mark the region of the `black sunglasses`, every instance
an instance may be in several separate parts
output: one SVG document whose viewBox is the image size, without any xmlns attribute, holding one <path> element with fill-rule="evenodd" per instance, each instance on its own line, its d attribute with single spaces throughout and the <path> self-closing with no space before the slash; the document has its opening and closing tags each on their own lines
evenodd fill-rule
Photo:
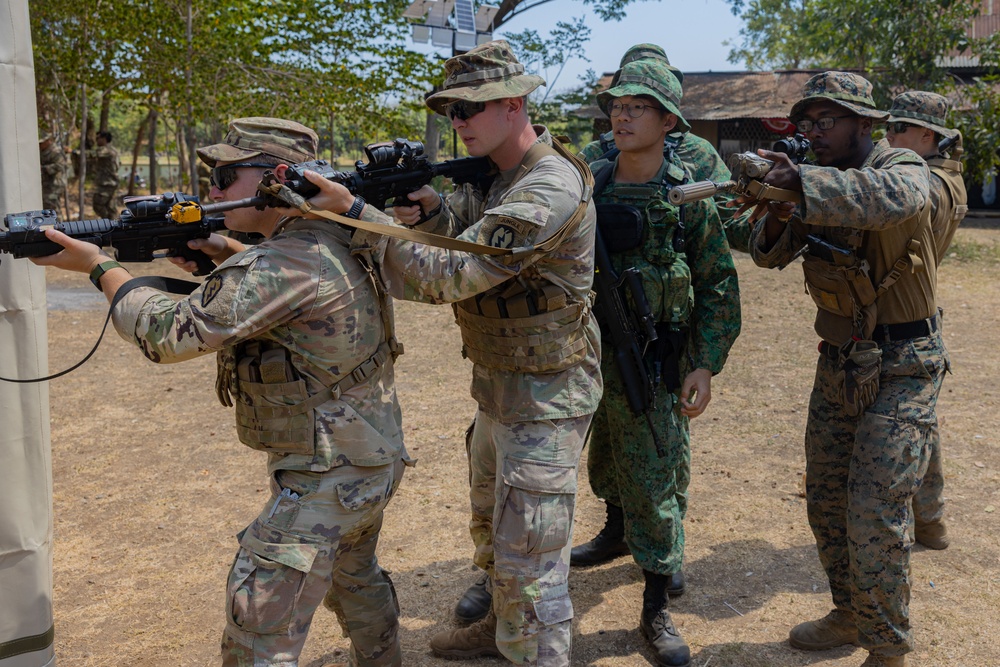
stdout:
<svg viewBox="0 0 1000 667">
<path fill-rule="evenodd" d="M 216 187 L 220 190 L 225 190 L 235 182 L 237 178 L 237 174 L 236 170 L 242 168 L 274 168 L 274 165 L 258 163 L 238 163 L 212 168 L 210 176 L 210 184 Z"/>
<path fill-rule="evenodd" d="M 486 102 L 472 102 L 464 100 L 460 100 L 449 104 L 446 108 L 446 114 L 451 120 L 458 119 L 465 121 L 485 110 Z"/>
<path fill-rule="evenodd" d="M 887 123 L 887 129 L 892 132 L 896 134 L 901 134 L 906 132 L 912 126 L 911 124 L 899 121 Z"/>
</svg>

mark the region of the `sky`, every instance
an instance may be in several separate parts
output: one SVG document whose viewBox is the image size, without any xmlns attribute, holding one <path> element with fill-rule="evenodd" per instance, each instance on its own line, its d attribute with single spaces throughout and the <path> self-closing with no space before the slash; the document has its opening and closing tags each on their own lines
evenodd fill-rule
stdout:
<svg viewBox="0 0 1000 667">
<path fill-rule="evenodd" d="M 664 47 L 672 64 L 685 72 L 743 70 L 742 66 L 729 63 L 726 59 L 730 49 L 721 43 L 727 39 L 739 43 L 739 31 L 743 23 L 731 13 L 729 4 L 722 0 L 635 0 L 626 7 L 627 15 L 621 22 L 603 22 L 582 0 L 550 0 L 526 11 L 504 24 L 494 37 L 501 37 L 504 32 L 516 33 L 531 28 L 546 37 L 557 22 L 584 16 L 592 34 L 585 53 L 590 63 L 578 57 L 572 58 L 554 83 L 555 91 L 576 86 L 578 76 L 591 67 L 599 74 L 614 71 L 625 51 L 634 44 L 648 42 Z M 557 70 L 540 73 L 551 85 Z"/>
</svg>

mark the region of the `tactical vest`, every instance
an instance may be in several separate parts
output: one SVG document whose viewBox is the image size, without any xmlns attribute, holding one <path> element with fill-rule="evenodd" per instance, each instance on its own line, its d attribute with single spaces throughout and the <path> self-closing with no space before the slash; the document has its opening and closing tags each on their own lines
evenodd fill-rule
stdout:
<svg viewBox="0 0 1000 667">
<path fill-rule="evenodd" d="M 949 192 L 953 208 L 949 211 L 936 211 L 932 225 L 938 245 L 938 260 L 939 264 L 952 239 L 955 230 L 967 214 L 968 210 L 968 200 L 964 181 L 961 174 L 963 169 L 961 164 L 958 160 L 937 157 L 926 160 L 932 173 L 940 178 Z"/>
<path fill-rule="evenodd" d="M 517 276 L 484 293 L 457 303 L 454 310 L 463 341 L 463 355 L 473 362 L 490 368 L 517 372 L 548 373 L 564 370 L 583 361 L 588 355 L 586 327 L 590 317 L 591 298 L 584 302 L 576 301 L 561 288 L 541 277 L 532 265 Z M 564 151 L 559 151 L 544 143 L 537 143 L 525 155 L 511 186 L 531 170 L 541 158 L 550 155 L 559 155 L 567 159 L 579 172 L 584 183 L 588 182 L 590 175 L 584 162 Z M 576 230 L 586 214 L 589 198 L 586 198 L 555 235 L 560 242 Z M 548 238 L 544 243 L 547 251 L 559 246 Z"/>
<path fill-rule="evenodd" d="M 688 326 L 694 303 L 694 292 L 686 253 L 682 209 L 668 202 L 667 194 L 672 186 L 682 183 L 687 174 L 681 168 L 669 163 L 662 184 L 621 184 L 611 182 L 612 161 L 602 159 L 591 164 L 596 182 L 607 181 L 596 197 L 599 228 L 617 272 L 633 267 L 640 272 L 644 291 L 656 321 L 677 329 Z M 632 214 L 639 224 L 631 223 Z"/>
<path fill-rule="evenodd" d="M 395 340 L 387 293 L 374 271 L 365 264 L 379 301 L 385 338 L 374 354 L 354 369 L 337 377 L 335 381 L 314 394 L 309 394 L 305 379 L 301 377 L 292 362 L 290 351 L 276 342 L 264 340 L 252 340 L 219 352 L 217 389 L 220 400 L 226 406 L 235 406 L 237 433 L 241 442 L 253 449 L 281 455 L 315 456 L 315 409 L 328 401 L 336 400 L 346 391 L 370 377 L 382 366 L 402 353 L 402 346 Z M 310 229 L 337 236 L 337 241 L 349 246 L 349 235 L 322 221 L 299 219 L 288 224 L 285 229 Z M 317 375 L 329 374 L 328 369 L 318 369 Z"/>
</svg>

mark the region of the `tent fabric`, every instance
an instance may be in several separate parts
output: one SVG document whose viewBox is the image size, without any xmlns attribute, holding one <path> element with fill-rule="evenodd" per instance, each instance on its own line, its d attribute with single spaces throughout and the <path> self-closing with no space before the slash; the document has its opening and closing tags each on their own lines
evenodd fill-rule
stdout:
<svg viewBox="0 0 1000 667">
<path fill-rule="evenodd" d="M 54 664 L 52 593 L 52 495 L 48 384 L 0 384 L 0 536 L 0 667 L 46 667 Z M 0 133 L 0 214 L 42 208 L 33 66 L 27 0 L 7 0 L 0 8 Z M 25 260 L 13 260 L 10 255 L 0 255 L 0 376 L 20 378 L 44 376 L 48 364 L 44 270 Z"/>
</svg>

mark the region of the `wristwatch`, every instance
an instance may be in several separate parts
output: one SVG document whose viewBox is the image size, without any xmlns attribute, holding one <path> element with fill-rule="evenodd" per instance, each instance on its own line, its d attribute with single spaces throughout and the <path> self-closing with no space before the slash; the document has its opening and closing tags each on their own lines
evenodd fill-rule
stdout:
<svg viewBox="0 0 1000 667">
<path fill-rule="evenodd" d="M 350 208 L 344 215 L 349 218 L 358 219 L 366 203 L 362 197 L 356 196 Z"/>
<path fill-rule="evenodd" d="M 99 291 L 103 291 L 100 285 L 100 278 L 108 271 L 115 268 L 122 268 L 120 263 L 114 260 L 110 260 L 101 263 L 92 270 L 89 276 L 91 282 Z"/>
</svg>

